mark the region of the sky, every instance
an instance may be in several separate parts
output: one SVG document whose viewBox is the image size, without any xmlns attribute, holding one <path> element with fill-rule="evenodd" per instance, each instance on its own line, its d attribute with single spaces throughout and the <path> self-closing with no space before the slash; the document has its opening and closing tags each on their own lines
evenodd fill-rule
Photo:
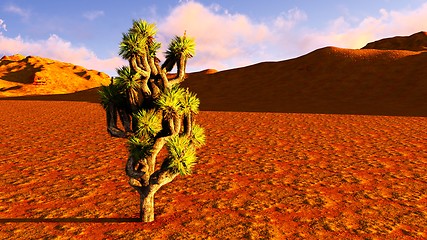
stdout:
<svg viewBox="0 0 427 240">
<path fill-rule="evenodd" d="M 176 35 L 181 35 L 186 31 L 188 36 L 194 37 L 196 42 L 196 56 L 187 62 L 187 72 L 201 71 L 208 68 L 223 70 L 241 67 L 267 61 L 279 61 L 301 56 L 322 47 L 331 46 L 356 49 L 364 46 L 369 42 L 388 37 L 409 35 L 421 31 L 427 31 L 427 0 L 262 0 L 219 0 L 215 1 L 197 0 L 89 0 L 58 1 L 48 0 L 0 0 L 0 56 L 17 54 L 38 56 L 71 63 L 90 69 L 102 71 L 112 76 L 117 75 L 115 69 L 128 63 L 118 55 L 119 46 L 122 36 L 132 25 L 132 20 L 141 19 L 156 23 L 158 30 L 156 39 L 163 44 L 157 56 L 163 61 L 165 51 L 171 39 Z"/>
</svg>

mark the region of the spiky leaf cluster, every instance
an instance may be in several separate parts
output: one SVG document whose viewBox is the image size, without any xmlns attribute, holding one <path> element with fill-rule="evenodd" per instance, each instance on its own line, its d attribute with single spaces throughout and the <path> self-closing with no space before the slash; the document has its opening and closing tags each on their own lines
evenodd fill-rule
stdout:
<svg viewBox="0 0 427 240">
<path fill-rule="evenodd" d="M 155 57 L 157 50 L 161 47 L 160 43 L 156 42 L 154 36 L 156 35 L 157 31 L 156 25 L 153 23 L 148 23 L 147 21 L 139 19 L 140 20 L 134 20 L 133 23 L 132 28 L 130 28 L 128 32 L 123 34 L 119 49 L 119 55 L 128 60 L 138 55 L 142 55 L 148 52 L 151 57 Z"/>
<path fill-rule="evenodd" d="M 148 47 L 150 57 L 154 57 L 153 58 L 156 56 L 157 52 L 160 48 L 161 47 L 161 43 L 153 41 L 154 42 L 152 42 L 148 45 L 149 49 Z"/>
<path fill-rule="evenodd" d="M 174 117 L 181 115 L 182 111 L 182 102 L 185 93 L 183 89 L 177 85 L 169 89 L 165 89 L 165 91 L 160 95 L 159 99 L 157 99 L 156 103 L 163 112 L 164 114 L 165 119 L 171 119 Z"/>
<path fill-rule="evenodd" d="M 135 20 L 134 19 L 132 28 L 128 31 L 133 34 L 134 34 L 139 37 L 139 38 L 144 39 L 144 44 L 149 47 L 148 48 L 148 53 L 150 57 L 155 57 L 157 52 L 160 48 L 161 47 L 161 43 L 155 41 L 154 35 L 155 36 L 157 32 L 157 28 L 155 24 L 153 23 L 148 23 L 147 21 L 143 20 Z"/>
<path fill-rule="evenodd" d="M 128 30 L 130 31 L 128 32 L 135 33 L 141 37 L 146 38 L 152 38 L 156 35 L 157 31 L 157 29 L 156 24 L 152 23 L 148 23 L 147 21 L 139 19 L 140 20 L 133 20 L 132 28 Z"/>
<path fill-rule="evenodd" d="M 131 59 L 133 56 L 138 55 L 144 52 L 145 50 L 146 38 L 142 38 L 136 34 L 135 34 L 131 32 L 127 33 L 123 33 L 122 40 L 122 41 L 119 46 L 119 55 L 123 57 L 125 59 Z"/>
<path fill-rule="evenodd" d="M 191 142 L 194 146 L 195 148 L 199 148 L 204 145 L 205 145 L 206 140 L 206 136 L 205 135 L 204 130 L 201 126 L 197 124 L 193 124 L 192 127 L 192 131 Z"/>
<path fill-rule="evenodd" d="M 200 103 L 200 100 L 197 98 L 195 93 L 189 92 L 188 87 L 185 91 L 184 96 L 181 103 L 182 107 L 183 114 L 188 114 L 192 113 L 197 114 L 198 112 L 199 107 Z"/>
<path fill-rule="evenodd" d="M 137 81 L 138 77 L 138 74 L 133 71 L 132 70 L 129 66 L 123 66 L 121 67 L 116 69 L 119 75 L 120 76 L 115 78 L 115 82 L 114 83 L 120 88 L 125 90 L 132 89 L 137 89 L 141 87 L 141 85 L 139 81 Z"/>
<path fill-rule="evenodd" d="M 195 54 L 195 41 L 193 38 L 189 38 L 184 35 L 185 36 L 175 36 L 174 38 L 169 45 L 167 50 L 166 53 L 166 58 L 170 58 L 171 57 L 176 58 L 182 55 L 188 58 L 192 58 Z"/>
<path fill-rule="evenodd" d="M 187 88 L 186 91 L 177 84 L 170 89 L 166 89 L 164 93 L 157 99 L 156 103 L 163 112 L 166 119 L 170 119 L 176 116 L 183 114 L 188 114 L 193 113 L 197 115 L 200 102 L 195 93 L 189 92 Z"/>
<path fill-rule="evenodd" d="M 131 155 L 133 157 L 136 159 L 142 159 L 150 154 L 153 146 L 153 141 L 149 139 L 145 138 L 143 139 L 139 138 L 136 136 L 132 136 L 128 141 L 128 148 Z"/>
<path fill-rule="evenodd" d="M 185 136 L 174 135 L 174 136 L 167 140 L 166 146 L 168 150 L 169 154 L 168 158 L 165 161 L 169 163 L 168 168 L 177 173 L 181 175 L 188 175 L 192 173 L 192 168 L 196 163 L 197 158 L 196 157 L 196 153 L 195 149 L 191 144 L 189 138 Z"/>
<path fill-rule="evenodd" d="M 152 109 L 147 111 L 145 110 L 141 110 L 134 115 L 137 121 L 137 127 L 136 134 L 138 137 L 149 138 L 153 138 L 156 134 L 162 130 L 161 118 L 159 117 L 158 113 L 153 110 L 155 109 Z"/>
<path fill-rule="evenodd" d="M 123 106 L 125 103 L 125 99 L 123 94 L 122 93 L 120 88 L 116 85 L 112 84 L 113 85 L 106 85 L 108 86 L 101 85 L 100 89 L 98 92 L 100 96 L 101 100 L 101 104 L 105 110 L 108 108 L 109 103 L 113 103 L 117 106 Z"/>
</svg>

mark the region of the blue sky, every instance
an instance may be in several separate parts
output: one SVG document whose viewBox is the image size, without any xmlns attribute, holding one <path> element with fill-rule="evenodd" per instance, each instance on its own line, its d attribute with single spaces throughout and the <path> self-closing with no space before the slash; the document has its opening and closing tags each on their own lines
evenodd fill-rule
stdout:
<svg viewBox="0 0 427 240">
<path fill-rule="evenodd" d="M 111 75 L 115 75 L 115 68 L 127 63 L 117 55 L 121 36 L 131 25 L 133 19 L 144 19 L 157 24 L 158 28 L 157 38 L 163 44 L 163 52 L 172 37 L 185 31 L 196 39 L 196 56 L 188 62 L 188 71 L 196 71 L 212 68 L 222 70 L 244 66 L 264 61 L 276 61 L 297 57 L 322 47 L 329 46 L 348 48 L 361 48 L 368 42 L 387 37 L 410 34 L 421 31 L 427 31 L 427 0 L 329 0 L 317 1 L 309 0 L 245 1 L 229 0 L 207 1 L 167 0 L 163 1 L 149 0 L 140 1 L 132 0 L 83 0 L 63 1 L 41 0 L 1 0 L 0 5 L 0 55 L 11 55 L 17 53 L 51 58 L 106 72 Z"/>
</svg>

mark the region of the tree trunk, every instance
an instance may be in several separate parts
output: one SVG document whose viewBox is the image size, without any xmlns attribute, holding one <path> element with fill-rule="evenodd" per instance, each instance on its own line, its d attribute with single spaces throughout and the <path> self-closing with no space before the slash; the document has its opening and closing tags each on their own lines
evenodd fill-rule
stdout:
<svg viewBox="0 0 427 240">
<path fill-rule="evenodd" d="M 140 217 L 142 222 L 150 222 L 154 221 L 154 194 L 149 194 L 147 195 L 141 194 L 140 205 Z"/>
<path fill-rule="evenodd" d="M 125 129 L 125 132 L 132 132 L 131 125 L 131 120 L 129 115 L 126 111 L 125 109 L 121 109 L 119 108 L 118 110 L 120 118 L 121 121 Z"/>
<path fill-rule="evenodd" d="M 154 221 L 154 196 L 157 191 L 164 185 L 171 182 L 179 174 L 171 172 L 167 169 L 160 169 L 155 172 L 150 176 L 149 185 L 145 186 L 141 188 L 136 188 L 140 196 L 140 217 L 142 222 L 150 222 Z"/>
</svg>

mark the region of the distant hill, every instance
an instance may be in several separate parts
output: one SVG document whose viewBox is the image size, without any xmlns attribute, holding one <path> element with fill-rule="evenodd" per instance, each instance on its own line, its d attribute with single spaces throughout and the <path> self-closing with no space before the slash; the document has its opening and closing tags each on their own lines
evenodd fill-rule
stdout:
<svg viewBox="0 0 427 240">
<path fill-rule="evenodd" d="M 198 95 L 201 101 L 200 109 L 204 111 L 221 111 L 311 113 L 340 114 L 388 115 L 397 116 L 427 116 L 427 51 L 418 50 L 425 44 L 419 40 L 426 33 L 418 33 L 405 38 L 391 38 L 378 41 L 369 44 L 363 49 L 345 49 L 333 47 L 327 47 L 319 49 L 298 58 L 276 62 L 265 62 L 245 67 L 218 72 L 211 69 L 195 73 L 190 73 L 182 86 L 187 87 Z M 65 100 L 99 102 L 96 89 L 90 89 L 85 91 L 67 95 L 24 97 L 18 99 L 49 100 Z M 383 50 L 386 46 L 391 49 Z M 400 44 L 395 44 L 397 39 Z"/>
<path fill-rule="evenodd" d="M 201 110 L 226 111 L 248 111 L 271 112 L 306 113 L 362 114 L 373 115 L 427 116 L 427 51 L 360 49 L 345 49 L 333 47 L 326 47 L 314 51 L 308 54 L 294 59 L 277 62 L 265 62 L 241 68 L 224 71 L 208 75 L 203 73 L 191 74 L 189 78 L 183 85 L 197 93 L 201 100 Z M 404 48 L 403 45 L 394 45 L 395 38 L 390 44 L 385 40 L 375 44 L 367 44 L 371 48 L 388 46 L 393 47 Z M 409 45 L 407 49 L 416 47 L 411 41 L 406 41 Z"/>
<path fill-rule="evenodd" d="M 384 39 L 369 43 L 361 49 L 369 49 L 390 50 L 402 50 L 419 51 L 423 51 L 427 50 L 427 32 L 420 32 L 407 36 L 398 36 Z"/>
<path fill-rule="evenodd" d="M 108 84 L 111 78 L 104 73 L 93 70 L 88 70 L 82 67 L 71 64 L 35 56 L 31 56 L 25 57 L 19 54 L 11 56 L 3 56 L 0 61 L 0 96 L 18 96 L 29 95 L 52 94 L 58 94 L 71 93 L 100 86 L 102 84 Z"/>
</svg>

